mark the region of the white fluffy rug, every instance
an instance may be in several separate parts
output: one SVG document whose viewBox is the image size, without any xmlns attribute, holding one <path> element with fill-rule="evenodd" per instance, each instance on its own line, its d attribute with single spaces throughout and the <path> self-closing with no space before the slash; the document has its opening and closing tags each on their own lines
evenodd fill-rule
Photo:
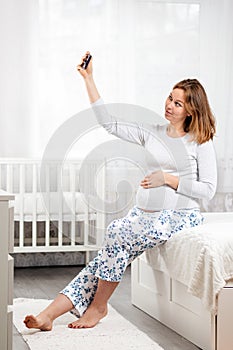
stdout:
<svg viewBox="0 0 233 350">
<path fill-rule="evenodd" d="M 96 327 L 89 329 L 71 329 L 67 327 L 67 324 L 76 318 L 69 313 L 62 316 L 56 320 L 52 331 L 48 332 L 44 332 L 34 329 L 27 329 L 24 325 L 23 320 L 26 314 L 37 314 L 49 304 L 50 300 L 38 299 L 20 299 L 14 299 L 14 324 L 25 340 L 31 350 L 77 350 L 86 350 L 90 349 L 103 350 L 120 350 L 118 349 L 131 350 L 143 349 L 152 350 L 163 350 L 158 344 L 154 342 L 144 333 L 124 318 L 114 309 L 109 304 L 109 313 Z"/>
</svg>

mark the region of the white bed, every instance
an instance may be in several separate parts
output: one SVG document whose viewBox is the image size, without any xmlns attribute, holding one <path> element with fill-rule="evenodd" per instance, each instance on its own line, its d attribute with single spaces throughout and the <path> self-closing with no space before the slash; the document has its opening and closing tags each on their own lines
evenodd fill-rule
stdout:
<svg viewBox="0 0 233 350">
<path fill-rule="evenodd" d="M 233 213 L 205 213 L 205 225 L 174 235 L 165 245 L 149 250 L 132 263 L 132 303 L 204 350 L 233 350 L 233 334 L 232 330 L 233 318 Z"/>
</svg>

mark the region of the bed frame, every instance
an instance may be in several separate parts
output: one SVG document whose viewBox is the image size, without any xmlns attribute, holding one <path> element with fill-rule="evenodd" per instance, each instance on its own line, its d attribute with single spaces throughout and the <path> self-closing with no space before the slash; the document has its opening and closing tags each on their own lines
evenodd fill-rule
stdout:
<svg viewBox="0 0 233 350">
<path fill-rule="evenodd" d="M 89 262 L 89 253 L 92 251 L 97 251 L 101 246 L 103 238 L 105 223 L 105 216 L 104 211 L 98 212 L 92 209 L 87 199 L 83 200 L 80 191 L 80 168 L 82 165 L 81 161 L 75 160 L 66 160 L 62 166 L 62 170 L 60 161 L 46 161 L 46 165 L 43 164 L 44 169 L 43 184 L 43 196 L 41 192 L 41 171 L 42 163 L 40 160 L 28 159 L 11 159 L 0 159 L 0 188 L 15 196 L 14 207 L 14 253 L 58 252 L 62 252 L 77 251 L 86 253 L 86 262 Z M 84 175 L 89 192 L 94 185 L 87 183 L 91 172 L 95 172 L 99 162 L 86 164 Z M 100 196 L 104 196 L 105 181 L 104 170 L 103 168 L 97 181 L 98 193 Z M 69 200 L 69 208 L 68 212 L 63 209 Z M 50 206 L 45 204 L 45 198 L 49 199 Z"/>
<path fill-rule="evenodd" d="M 175 280 L 165 273 L 155 269 L 149 264 L 144 253 L 132 263 L 132 290 L 131 292 L 133 304 L 196 345 L 204 350 L 233 350 L 233 334 L 232 330 L 233 320 L 233 280 L 228 281 L 226 285 L 220 292 L 218 296 L 218 313 L 214 316 L 204 308 L 200 300 L 187 292 L 187 286 Z M 208 213 L 216 217 L 217 213 Z M 221 212 L 220 215 L 225 215 Z"/>
</svg>

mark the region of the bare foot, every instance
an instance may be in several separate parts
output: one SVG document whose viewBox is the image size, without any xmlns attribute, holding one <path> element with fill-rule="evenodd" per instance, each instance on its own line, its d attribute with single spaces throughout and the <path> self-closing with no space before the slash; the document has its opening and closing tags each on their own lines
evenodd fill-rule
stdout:
<svg viewBox="0 0 233 350">
<path fill-rule="evenodd" d="M 69 324 L 68 327 L 71 328 L 77 329 L 78 328 L 91 328 L 95 326 L 99 321 L 107 315 L 107 306 L 97 307 L 93 305 L 90 305 L 86 312 L 83 315 L 80 319 L 76 321 Z"/>
<path fill-rule="evenodd" d="M 39 329 L 43 331 L 50 331 L 52 328 L 52 323 L 51 319 L 47 316 L 37 315 L 39 316 L 28 315 L 27 317 L 26 315 L 24 322 L 27 328 L 34 328 Z"/>
</svg>

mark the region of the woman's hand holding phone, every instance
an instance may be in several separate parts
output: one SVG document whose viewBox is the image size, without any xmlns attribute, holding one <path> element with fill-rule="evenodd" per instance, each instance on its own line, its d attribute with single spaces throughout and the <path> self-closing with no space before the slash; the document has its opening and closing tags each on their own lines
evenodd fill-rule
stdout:
<svg viewBox="0 0 233 350">
<path fill-rule="evenodd" d="M 77 69 L 79 72 L 83 77 L 83 78 L 87 78 L 87 77 L 92 75 L 92 57 L 89 51 L 87 51 L 85 55 L 82 58 L 81 64 L 77 65 Z"/>
</svg>

